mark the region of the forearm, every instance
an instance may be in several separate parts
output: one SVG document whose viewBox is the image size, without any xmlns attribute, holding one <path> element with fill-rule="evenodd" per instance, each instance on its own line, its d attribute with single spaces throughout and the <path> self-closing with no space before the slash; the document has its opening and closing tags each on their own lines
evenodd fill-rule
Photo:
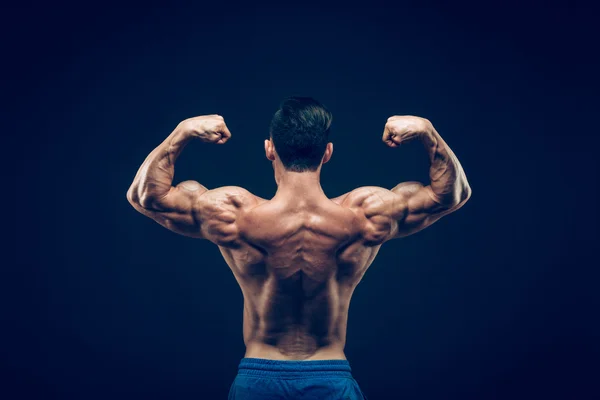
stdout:
<svg viewBox="0 0 600 400">
<path fill-rule="evenodd" d="M 144 207 L 151 206 L 154 201 L 168 194 L 172 186 L 172 182 L 174 177 L 174 168 L 175 162 L 183 149 L 192 138 L 191 133 L 180 124 L 179 124 L 171 134 L 157 147 L 150 153 L 140 167 L 128 192 L 128 198 L 132 201 L 139 204 Z"/>
<path fill-rule="evenodd" d="M 463 169 L 458 159 L 430 122 L 425 119 L 426 127 L 424 132 L 420 138 L 425 146 L 429 156 L 430 164 L 429 176 L 431 181 L 430 186 L 438 201 L 444 205 L 453 206 L 459 205 L 469 198 L 471 190 L 468 183 Z"/>
</svg>

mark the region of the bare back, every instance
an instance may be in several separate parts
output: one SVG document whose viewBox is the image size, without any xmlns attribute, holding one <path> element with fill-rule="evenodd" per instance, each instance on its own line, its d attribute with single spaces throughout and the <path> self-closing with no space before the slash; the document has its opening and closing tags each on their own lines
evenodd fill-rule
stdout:
<svg viewBox="0 0 600 400">
<path fill-rule="evenodd" d="M 377 254 L 382 243 L 393 227 L 392 223 L 375 225 L 367 219 L 355 200 L 344 197 L 309 206 L 282 204 L 266 200 L 240 214 L 237 220 L 239 240 L 236 246 L 218 246 L 241 287 L 244 298 L 244 316 L 243 327 L 246 357 L 278 359 L 345 359 L 344 351 L 348 311 L 352 293 Z"/>
<path fill-rule="evenodd" d="M 321 193 L 311 196 L 306 195 L 310 186 L 318 184 L 317 176 L 309 177 L 282 196 L 266 201 L 237 186 L 226 186 L 210 190 L 195 181 L 184 181 L 173 187 L 174 161 L 188 141 L 196 137 L 205 142 L 224 144 L 231 136 L 220 115 L 208 115 L 185 120 L 144 161 L 127 193 L 127 199 L 134 208 L 174 232 L 191 237 L 207 239 L 218 245 L 240 286 L 244 297 L 244 339 L 247 349 L 245 357 L 277 359 L 345 359 L 344 351 L 349 303 L 353 292 L 385 241 L 410 235 L 427 227 L 442 217 L 460 208 L 471 197 L 471 190 L 461 166 L 456 157 L 428 120 L 412 116 L 394 116 L 389 118 L 384 130 L 383 141 L 392 148 L 419 136 L 427 150 L 431 164 L 429 174 L 431 182 L 427 187 L 418 182 L 404 182 L 389 190 L 378 187 L 362 187 L 336 199 L 328 199 Z M 273 162 L 279 192 L 285 167 L 277 160 L 273 140 L 265 140 L 266 157 Z M 332 144 L 328 143 L 321 161 L 325 164 L 331 156 Z"/>
<path fill-rule="evenodd" d="M 390 239 L 407 236 L 421 230 L 460 207 L 464 202 L 445 206 L 439 203 L 430 187 L 416 182 L 405 182 L 390 190 L 379 187 L 360 187 L 341 197 L 310 202 L 299 199 L 289 202 L 262 199 L 239 187 L 232 186 L 209 190 L 192 182 L 182 182 L 163 198 L 156 210 L 131 201 L 138 210 L 174 232 L 193 237 L 207 239 L 217 245 L 239 284 L 244 297 L 243 332 L 247 357 L 287 360 L 345 359 L 344 352 L 348 311 L 352 294 L 384 242 Z"/>
</svg>

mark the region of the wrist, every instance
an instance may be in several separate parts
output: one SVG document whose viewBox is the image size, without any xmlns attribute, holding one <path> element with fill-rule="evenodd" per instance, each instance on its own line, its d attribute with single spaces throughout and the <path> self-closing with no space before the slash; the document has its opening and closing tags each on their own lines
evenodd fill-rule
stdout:
<svg viewBox="0 0 600 400">
<path fill-rule="evenodd" d="M 167 139 L 168 145 L 171 150 L 176 150 L 182 148 L 184 146 L 195 137 L 193 129 L 191 129 L 190 125 L 185 122 L 187 121 L 181 121 L 176 127 L 171 134 Z"/>
<path fill-rule="evenodd" d="M 426 146 L 430 147 L 434 147 L 437 145 L 438 141 L 435 130 L 433 126 L 429 120 L 421 118 L 419 130 L 421 135 L 419 135 L 420 139 Z"/>
<path fill-rule="evenodd" d="M 176 126 L 175 132 L 179 137 L 184 138 L 191 137 L 195 136 L 195 130 L 192 121 L 188 119 L 182 121 Z"/>
</svg>

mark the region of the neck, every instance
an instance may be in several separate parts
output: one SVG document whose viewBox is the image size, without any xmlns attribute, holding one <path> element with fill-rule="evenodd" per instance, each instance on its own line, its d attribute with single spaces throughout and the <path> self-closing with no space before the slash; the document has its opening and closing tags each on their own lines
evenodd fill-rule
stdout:
<svg viewBox="0 0 600 400">
<path fill-rule="evenodd" d="M 287 200 L 304 200 L 321 199 L 326 197 L 320 183 L 320 167 L 318 171 L 312 172 L 302 172 L 302 173 L 287 171 L 282 171 L 279 175 L 277 182 L 278 187 L 276 197 L 284 198 Z"/>
</svg>

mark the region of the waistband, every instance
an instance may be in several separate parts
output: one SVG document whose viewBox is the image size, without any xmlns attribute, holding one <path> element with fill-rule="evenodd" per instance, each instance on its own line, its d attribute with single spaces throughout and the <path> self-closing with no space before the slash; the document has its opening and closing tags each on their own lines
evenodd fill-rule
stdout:
<svg viewBox="0 0 600 400">
<path fill-rule="evenodd" d="M 311 360 L 307 361 L 289 360 L 276 360 L 256 358 L 242 358 L 239 365 L 238 371 L 238 375 L 268 376 L 280 378 L 293 378 L 314 376 L 317 377 L 326 377 L 330 376 L 341 377 L 352 377 L 350 364 L 348 360 Z"/>
</svg>

